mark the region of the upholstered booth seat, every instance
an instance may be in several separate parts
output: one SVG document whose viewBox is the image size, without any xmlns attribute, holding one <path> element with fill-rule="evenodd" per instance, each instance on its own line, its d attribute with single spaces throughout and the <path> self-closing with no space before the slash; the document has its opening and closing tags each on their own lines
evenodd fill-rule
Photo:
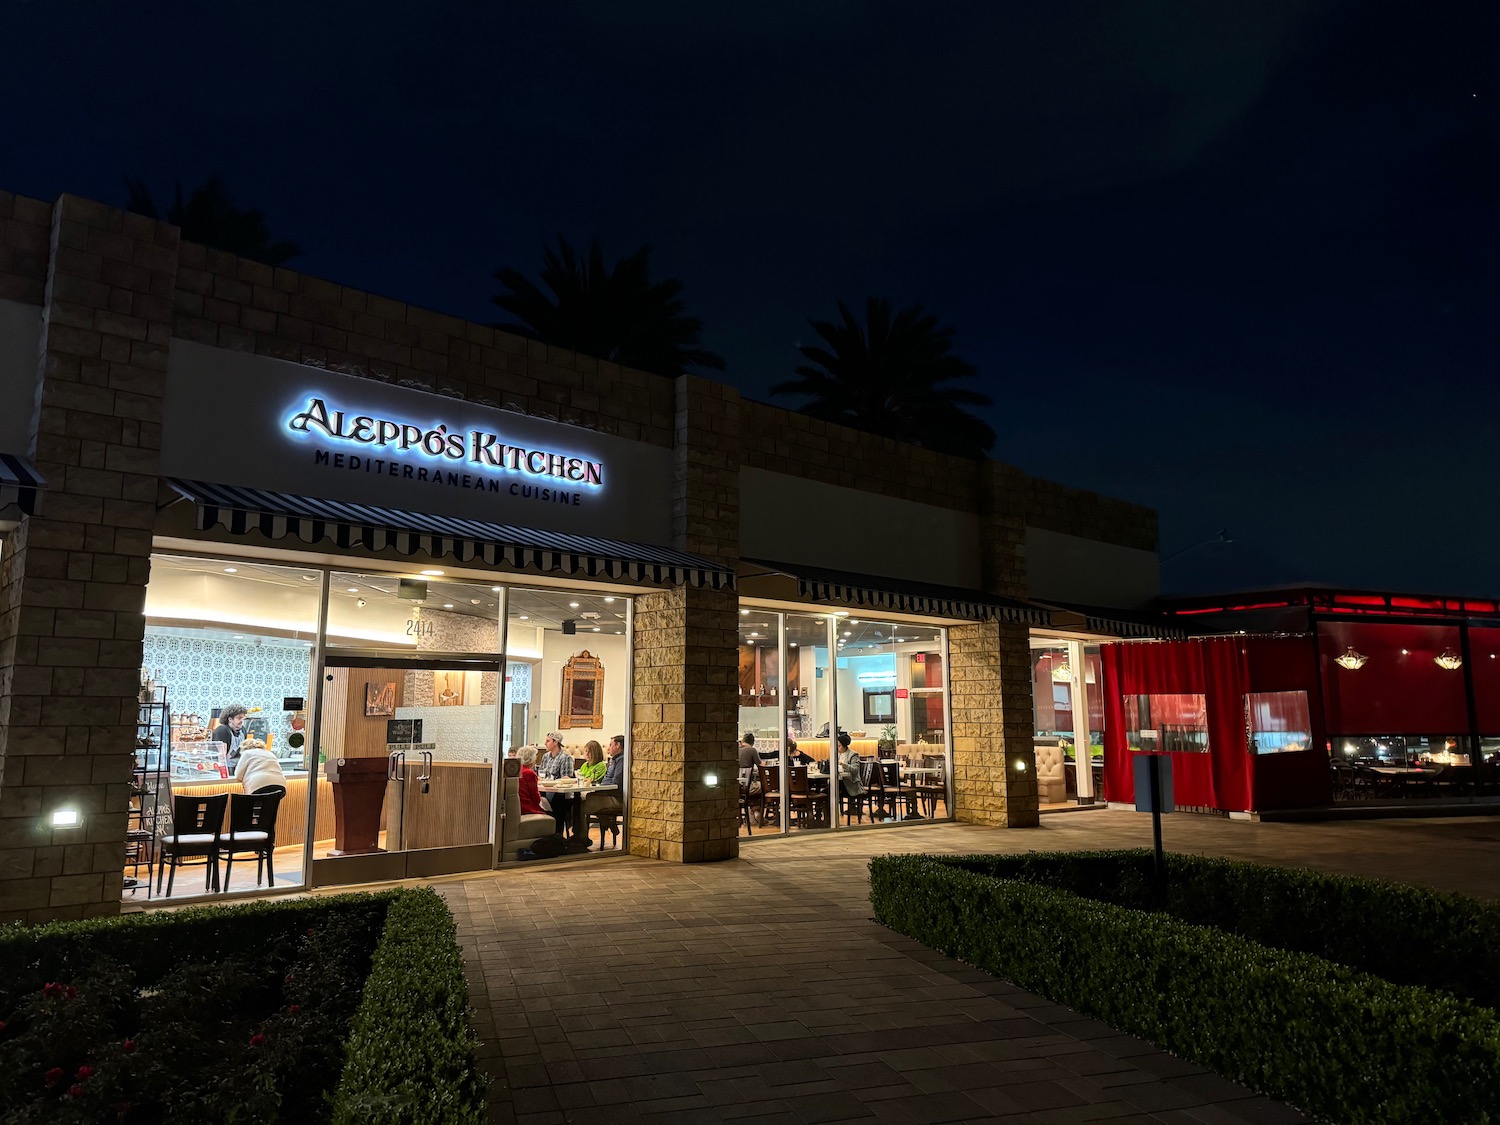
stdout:
<svg viewBox="0 0 1500 1125">
<path fill-rule="evenodd" d="M 500 855 L 501 862 L 517 860 L 520 851 L 529 849 L 534 840 L 556 834 L 556 821 L 549 814 L 523 814 L 520 807 L 519 790 L 520 762 L 515 759 L 505 759 L 502 764 L 503 768 L 504 818 L 502 824 Z"/>
<path fill-rule="evenodd" d="M 1035 748 L 1039 802 L 1043 804 L 1060 803 L 1066 801 L 1066 785 L 1062 749 L 1060 745 L 1037 742 Z"/>
</svg>

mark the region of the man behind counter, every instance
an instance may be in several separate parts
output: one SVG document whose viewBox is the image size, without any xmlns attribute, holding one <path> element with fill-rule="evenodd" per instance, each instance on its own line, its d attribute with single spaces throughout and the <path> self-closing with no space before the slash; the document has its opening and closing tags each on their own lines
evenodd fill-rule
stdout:
<svg viewBox="0 0 1500 1125">
<path fill-rule="evenodd" d="M 219 717 L 219 724 L 212 733 L 211 738 L 223 744 L 226 763 L 231 769 L 238 763 L 244 738 L 243 727 L 247 713 L 247 708 L 238 704 L 230 704 L 221 709 Z"/>
</svg>

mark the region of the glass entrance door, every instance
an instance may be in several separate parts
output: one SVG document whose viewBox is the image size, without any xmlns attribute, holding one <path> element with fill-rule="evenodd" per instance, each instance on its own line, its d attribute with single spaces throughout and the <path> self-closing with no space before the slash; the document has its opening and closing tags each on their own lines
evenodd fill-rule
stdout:
<svg viewBox="0 0 1500 1125">
<path fill-rule="evenodd" d="M 320 718 L 314 750 L 317 785 L 311 866 L 313 886 L 382 881 L 490 868 L 493 863 L 496 763 L 500 755 L 502 665 L 499 659 L 432 659 L 368 656 L 329 656 L 322 670 Z"/>
</svg>

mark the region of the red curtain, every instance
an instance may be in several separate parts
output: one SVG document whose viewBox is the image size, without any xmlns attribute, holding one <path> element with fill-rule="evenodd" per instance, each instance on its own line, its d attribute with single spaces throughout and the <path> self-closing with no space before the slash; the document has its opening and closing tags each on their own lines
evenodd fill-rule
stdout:
<svg viewBox="0 0 1500 1125">
<path fill-rule="evenodd" d="M 1446 650 L 1457 655 L 1461 651 L 1458 626 L 1326 621 L 1317 624 L 1327 727 L 1331 735 L 1448 735 L 1465 733 L 1468 729 L 1463 670 L 1444 670 L 1434 660 Z M 1367 658 L 1363 666 L 1352 670 L 1339 665 L 1336 659 L 1350 648 Z"/>
<path fill-rule="evenodd" d="M 1307 752 L 1250 755 L 1253 808 L 1259 811 L 1287 808 L 1322 806 L 1332 803 L 1331 779 L 1328 765 L 1326 729 L 1323 716 L 1323 700 L 1316 638 L 1310 636 L 1252 637 L 1247 639 L 1251 692 L 1302 692 L 1306 694 L 1312 744 Z"/>
<path fill-rule="evenodd" d="M 1233 686 L 1244 682 L 1243 656 L 1235 639 L 1216 638 L 1199 641 L 1102 645 L 1105 692 L 1105 795 L 1108 800 L 1126 802 L 1134 801 L 1133 756 L 1126 743 L 1125 695 L 1206 695 L 1210 753 L 1171 753 L 1174 794 L 1177 804 L 1241 809 L 1248 796 L 1248 768 L 1244 763 L 1243 720 L 1236 720 L 1237 708 L 1224 709 L 1208 689 L 1209 680 L 1228 676 Z M 1154 700 L 1153 721 L 1163 722 L 1160 709 L 1175 706 L 1170 700 Z M 1221 755 L 1235 758 L 1220 766 Z"/>
<path fill-rule="evenodd" d="M 1470 639 L 1472 668 L 1468 669 L 1473 679 L 1481 735 L 1488 736 L 1500 735 L 1500 628 L 1470 627 Z"/>
</svg>

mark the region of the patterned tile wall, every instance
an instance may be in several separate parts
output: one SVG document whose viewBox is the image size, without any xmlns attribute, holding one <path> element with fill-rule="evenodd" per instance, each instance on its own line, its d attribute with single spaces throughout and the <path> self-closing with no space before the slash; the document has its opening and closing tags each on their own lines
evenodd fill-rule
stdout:
<svg viewBox="0 0 1500 1125">
<path fill-rule="evenodd" d="M 276 734 L 274 749 L 286 752 L 286 737 L 291 733 L 282 706 L 284 696 L 309 696 L 311 650 L 303 646 L 241 640 L 213 637 L 196 638 L 157 633 L 148 628 L 144 641 L 144 664 L 166 685 L 168 705 L 173 713 L 198 713 L 206 722 L 214 709 L 233 703 L 262 708 L 262 713 L 250 716 L 246 725 L 253 730 L 268 730 Z"/>
</svg>

